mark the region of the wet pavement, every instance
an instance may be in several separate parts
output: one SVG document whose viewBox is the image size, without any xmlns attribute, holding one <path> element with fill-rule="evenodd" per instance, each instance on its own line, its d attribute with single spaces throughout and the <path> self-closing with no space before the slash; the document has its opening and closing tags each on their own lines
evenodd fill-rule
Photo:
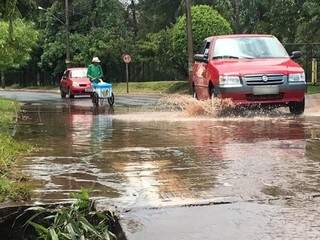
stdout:
<svg viewBox="0 0 320 240">
<path fill-rule="evenodd" d="M 117 97 L 115 108 L 96 111 L 91 106 L 90 99 L 61 100 L 58 95 L 49 93 L 45 95 L 34 93 L 0 92 L 0 96 L 15 98 L 26 103 L 17 129 L 16 138 L 38 146 L 39 150 L 20 160 L 18 168 L 35 182 L 37 187 L 33 202 L 49 202 L 69 199 L 69 193 L 83 187 L 92 189 L 100 208 L 116 206 L 121 215 L 121 222 L 129 239 L 320 239 L 320 120 L 318 108 L 319 96 L 308 97 L 308 109 L 303 117 L 293 117 L 286 113 L 278 112 L 267 115 L 256 115 L 252 117 L 192 118 L 176 112 L 156 112 L 159 96 L 143 96 Z"/>
</svg>

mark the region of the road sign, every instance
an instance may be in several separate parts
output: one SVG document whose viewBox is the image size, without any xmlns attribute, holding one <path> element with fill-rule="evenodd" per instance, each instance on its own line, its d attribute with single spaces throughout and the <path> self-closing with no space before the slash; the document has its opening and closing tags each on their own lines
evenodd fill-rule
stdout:
<svg viewBox="0 0 320 240">
<path fill-rule="evenodd" d="M 123 53 L 122 58 L 126 65 L 126 77 L 127 89 L 127 93 L 129 93 L 129 64 L 132 60 L 130 55 L 128 54 L 124 54 Z"/>
<path fill-rule="evenodd" d="M 124 54 L 122 57 L 124 62 L 127 64 L 129 64 L 132 60 L 130 55 L 128 54 Z"/>
</svg>

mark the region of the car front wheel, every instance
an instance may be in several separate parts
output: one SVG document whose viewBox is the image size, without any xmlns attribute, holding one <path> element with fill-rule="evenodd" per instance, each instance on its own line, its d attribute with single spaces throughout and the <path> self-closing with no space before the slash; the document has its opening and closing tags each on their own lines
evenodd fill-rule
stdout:
<svg viewBox="0 0 320 240">
<path fill-rule="evenodd" d="M 195 87 L 193 85 L 192 91 L 192 95 L 194 99 L 198 99 L 198 98 Z"/>
<path fill-rule="evenodd" d="M 71 91 L 71 89 L 69 89 L 68 94 L 70 99 L 73 99 L 74 97 L 74 96 Z"/>
<path fill-rule="evenodd" d="M 60 88 L 60 90 L 61 98 L 65 98 L 66 97 L 66 93 Z"/>
<path fill-rule="evenodd" d="M 305 99 L 304 99 L 300 102 L 291 102 L 289 105 L 289 109 L 291 114 L 298 115 L 300 115 L 304 113 L 305 107 Z"/>
<path fill-rule="evenodd" d="M 209 93 L 210 99 L 214 99 L 214 98 L 218 97 L 218 95 L 215 89 L 212 85 L 209 85 L 208 89 Z"/>
</svg>

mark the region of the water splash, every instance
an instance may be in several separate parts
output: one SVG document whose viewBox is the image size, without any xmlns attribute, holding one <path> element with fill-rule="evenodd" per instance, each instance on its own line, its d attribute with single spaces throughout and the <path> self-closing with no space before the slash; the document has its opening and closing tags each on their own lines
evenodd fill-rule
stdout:
<svg viewBox="0 0 320 240">
<path fill-rule="evenodd" d="M 222 116 L 235 110 L 235 106 L 231 99 L 223 99 L 215 98 L 203 101 L 198 100 L 189 96 L 177 95 L 172 95 L 162 98 L 159 102 L 163 109 L 164 108 L 168 110 L 175 111 L 179 110 L 185 113 L 189 116 L 206 116 L 215 117 Z"/>
</svg>

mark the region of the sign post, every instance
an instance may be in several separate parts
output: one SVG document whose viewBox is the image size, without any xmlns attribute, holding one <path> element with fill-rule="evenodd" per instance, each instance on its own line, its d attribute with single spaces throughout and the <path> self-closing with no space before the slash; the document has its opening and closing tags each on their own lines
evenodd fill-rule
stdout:
<svg viewBox="0 0 320 240">
<path fill-rule="evenodd" d="M 127 93 L 129 93 L 129 64 L 132 60 L 130 55 L 128 54 L 123 54 L 122 58 L 126 65 L 126 77 L 127 89 Z"/>
</svg>

